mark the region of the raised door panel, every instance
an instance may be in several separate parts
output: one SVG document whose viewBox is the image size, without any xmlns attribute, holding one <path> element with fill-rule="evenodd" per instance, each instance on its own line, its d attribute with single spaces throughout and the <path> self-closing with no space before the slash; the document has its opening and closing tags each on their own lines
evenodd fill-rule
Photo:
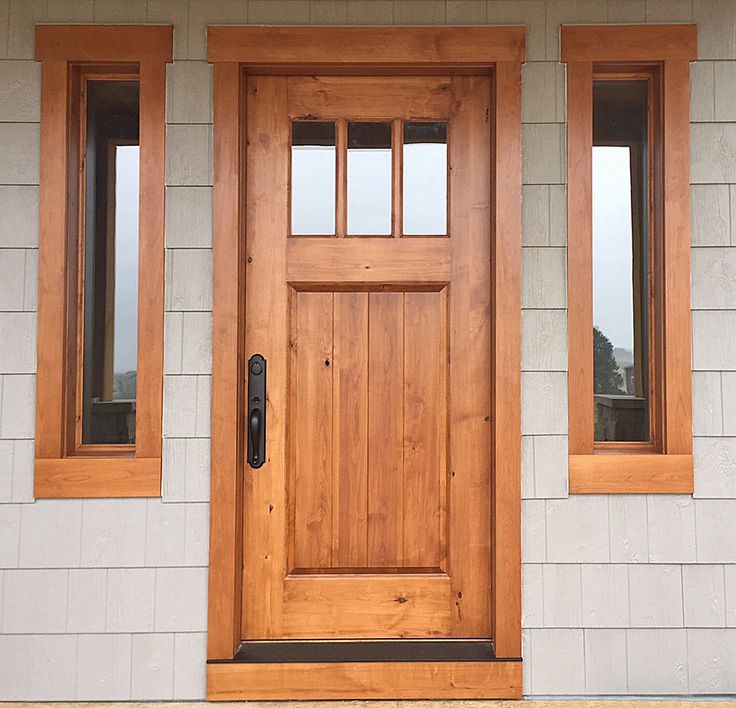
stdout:
<svg viewBox="0 0 736 708">
<path fill-rule="evenodd" d="M 411 571 L 438 572 L 444 570 L 446 501 L 446 389 L 447 373 L 446 290 L 428 292 L 337 291 L 321 292 L 292 290 L 290 386 L 291 413 L 290 550 L 290 573 Z"/>
</svg>

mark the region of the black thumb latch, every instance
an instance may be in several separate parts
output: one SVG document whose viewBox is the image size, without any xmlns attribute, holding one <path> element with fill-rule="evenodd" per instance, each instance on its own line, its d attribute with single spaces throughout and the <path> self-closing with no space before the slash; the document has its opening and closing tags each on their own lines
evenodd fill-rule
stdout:
<svg viewBox="0 0 736 708">
<path fill-rule="evenodd" d="M 259 354 L 253 354 L 248 363 L 248 414 L 247 418 L 248 446 L 248 463 L 253 468 L 260 468 L 265 460 L 266 424 L 266 360 Z"/>
</svg>

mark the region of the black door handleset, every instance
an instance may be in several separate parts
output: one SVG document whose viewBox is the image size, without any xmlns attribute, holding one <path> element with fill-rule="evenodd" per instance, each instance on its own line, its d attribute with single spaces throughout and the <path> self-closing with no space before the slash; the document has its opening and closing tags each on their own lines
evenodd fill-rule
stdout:
<svg viewBox="0 0 736 708">
<path fill-rule="evenodd" d="M 261 467 L 265 461 L 266 423 L 266 360 L 261 354 L 254 354 L 248 361 L 248 413 L 247 418 L 248 440 L 248 448 L 247 453 L 248 463 L 251 467 L 256 469 Z"/>
</svg>

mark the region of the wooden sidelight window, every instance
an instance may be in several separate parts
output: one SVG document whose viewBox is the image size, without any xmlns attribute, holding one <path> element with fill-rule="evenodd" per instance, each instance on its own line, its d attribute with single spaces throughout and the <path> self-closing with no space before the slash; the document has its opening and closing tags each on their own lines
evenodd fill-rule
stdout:
<svg viewBox="0 0 736 708">
<path fill-rule="evenodd" d="M 39 497 L 95 497 L 160 496 L 162 415 L 163 324 L 165 65 L 172 57 L 172 29 L 168 26 L 38 26 L 35 57 L 42 62 L 41 165 L 35 496 Z"/>
<path fill-rule="evenodd" d="M 568 109 L 568 218 L 569 428 L 570 491 L 574 493 L 692 493 L 693 486 L 691 380 L 689 133 L 689 62 L 696 58 L 696 31 L 694 25 L 562 27 L 562 59 L 567 63 Z"/>
</svg>

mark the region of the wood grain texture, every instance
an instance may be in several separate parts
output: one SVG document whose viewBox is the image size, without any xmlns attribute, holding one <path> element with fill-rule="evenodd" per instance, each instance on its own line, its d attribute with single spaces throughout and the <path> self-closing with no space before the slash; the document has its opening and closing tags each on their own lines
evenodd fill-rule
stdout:
<svg viewBox="0 0 736 708">
<path fill-rule="evenodd" d="M 318 114 L 322 117 L 337 119 L 346 116 L 351 120 L 373 120 L 377 116 L 400 116 L 407 121 L 431 117 L 436 120 L 446 119 L 449 114 L 452 98 L 450 77 L 437 77 L 397 76 L 386 82 L 380 92 L 375 91 L 375 77 L 352 77 L 348 83 L 341 76 L 290 76 L 288 80 L 289 110 L 292 118 Z M 371 94 L 371 101 L 366 101 L 366 94 Z"/>
<path fill-rule="evenodd" d="M 697 57 L 697 24 L 649 24 L 645 25 L 627 25 L 561 26 L 561 57 L 563 62 L 635 62 L 675 60 L 694 61 Z"/>
<path fill-rule="evenodd" d="M 36 57 L 37 61 L 106 62 L 152 62 L 160 64 L 172 61 L 173 41 L 173 27 L 169 25 L 36 25 Z"/>
<path fill-rule="evenodd" d="M 570 483 L 570 493 L 589 494 L 692 494 L 694 490 L 692 455 L 682 454 L 598 454 L 594 455 L 574 455 L 569 457 Z"/>
<path fill-rule="evenodd" d="M 248 80 L 248 165 L 253 177 L 248 183 L 248 255 L 246 346 L 269 360 L 267 458 L 265 466 L 244 476 L 244 530 L 243 635 L 249 638 L 340 636 L 490 636 L 491 492 L 491 325 L 491 266 L 490 81 L 488 77 L 452 77 L 451 145 L 454 200 L 451 238 L 375 239 L 289 237 L 287 199 L 290 98 L 287 90 L 292 77 L 255 76 Z M 432 611 L 405 622 L 413 608 L 405 595 L 388 599 L 395 618 L 379 622 L 378 598 L 371 599 L 366 582 L 422 588 L 428 573 L 441 573 L 443 590 L 433 595 Z M 356 390 L 335 389 L 339 371 Z M 355 78 L 334 80 L 332 92 L 339 82 L 352 88 Z M 351 557 L 364 559 L 364 566 L 352 565 Z M 332 109 L 343 110 L 336 97 Z M 311 589 L 301 595 L 290 588 Z M 380 87 L 397 80 L 383 78 Z"/>
<path fill-rule="evenodd" d="M 245 286 L 240 218 L 241 188 L 241 125 L 243 105 L 241 94 L 241 72 L 237 64 L 218 64 L 214 69 L 214 129 L 218 137 L 214 144 L 213 232 L 213 271 L 214 279 L 212 357 L 213 362 L 210 494 L 210 531 L 208 609 L 208 657 L 212 659 L 232 658 L 240 641 L 242 544 L 242 505 L 244 374 L 243 329 L 244 302 L 243 291 Z"/>
<path fill-rule="evenodd" d="M 42 60 L 41 179 L 39 253 L 39 333 L 38 338 L 36 447 L 38 496 L 160 496 L 163 366 L 165 100 L 166 62 L 171 60 L 171 26 L 145 27 L 38 26 L 37 31 L 37 57 Z M 75 434 L 81 384 L 82 339 L 79 325 L 82 297 L 79 250 L 85 230 L 79 174 L 85 158 L 81 142 L 85 127 L 81 109 L 82 71 L 94 78 L 140 80 L 140 145 L 141 149 L 138 320 L 139 336 L 135 458 L 142 463 L 131 463 L 131 446 L 78 446 Z M 66 472 L 79 464 L 90 477 L 83 482 Z M 103 68 L 74 62 L 118 62 Z M 152 488 L 151 472 L 158 469 L 158 491 Z M 57 462 L 52 485 L 45 477 Z M 124 50 L 118 45 L 122 36 L 128 43 Z M 138 73 L 131 74 L 131 62 L 137 63 Z M 62 490 L 65 479 L 71 485 L 68 491 Z M 96 464 L 99 469 L 96 479 L 91 471 Z"/>
<path fill-rule="evenodd" d="M 368 366 L 369 292 L 339 292 L 334 294 L 333 405 L 335 413 L 333 420 L 333 542 L 332 566 L 340 568 L 368 566 L 368 429 L 366 423 L 368 419 L 368 396 L 369 374 Z M 340 470 L 346 470 L 346 474 L 340 474 Z"/>
<path fill-rule="evenodd" d="M 67 320 L 68 292 L 67 271 L 67 194 L 69 182 L 67 149 L 69 129 L 67 93 L 69 79 L 66 61 L 43 62 L 41 69 L 40 182 L 38 277 L 39 282 L 38 305 L 38 344 L 37 354 L 35 454 L 37 458 L 46 459 L 61 458 L 65 452 L 66 382 L 67 334 L 65 324 Z"/>
<path fill-rule="evenodd" d="M 463 27 L 341 27 L 328 28 L 314 27 L 210 27 L 208 29 L 208 61 L 213 62 L 239 62 L 248 66 L 269 65 L 329 66 L 340 65 L 366 65 L 378 67 L 413 65 L 418 66 L 489 66 L 498 61 L 524 61 L 524 27 L 467 26 Z"/>
<path fill-rule="evenodd" d="M 291 471 L 294 478 L 290 486 L 294 513 L 292 537 L 294 546 L 293 566 L 299 568 L 329 568 L 332 560 L 333 422 L 333 294 L 326 292 L 299 292 L 292 295 L 292 355 L 290 400 L 293 407 L 293 424 L 290 431 L 294 438 L 294 464 Z"/>
<path fill-rule="evenodd" d="M 140 63 L 140 161 L 138 303 L 138 359 L 136 405 L 136 455 L 143 457 L 161 457 L 162 443 L 164 306 L 164 258 L 166 109 L 165 104 L 166 64 L 159 60 L 147 60 Z"/>
<path fill-rule="evenodd" d="M 286 275 L 286 263 L 288 232 L 287 194 L 289 174 L 290 127 L 285 77 L 249 77 L 247 81 L 247 141 L 246 229 L 247 239 L 245 344 L 247 358 L 258 351 L 268 361 L 268 380 L 266 450 L 265 464 L 257 471 L 247 466 L 244 478 L 243 568 L 243 591 L 242 637 L 252 639 L 278 638 L 283 632 L 283 587 L 287 569 L 287 525 L 294 512 L 288 505 L 294 501 L 293 491 L 287 495 L 289 472 L 293 467 L 295 446 L 289 444 L 294 428 L 294 407 L 288 407 L 288 374 L 290 342 L 289 331 L 289 291 Z"/>
<path fill-rule="evenodd" d="M 450 280 L 450 245 L 447 239 L 432 239 L 429 243 L 415 239 L 352 239 L 315 238 L 291 238 L 287 245 L 287 281 L 294 285 L 346 284 L 359 285 L 390 283 L 418 285 L 429 284 L 445 285 Z"/>
<path fill-rule="evenodd" d="M 493 279 L 492 302 L 492 394 L 493 535 L 492 617 L 495 649 L 498 657 L 521 657 L 521 341 L 521 137 L 521 66 L 517 63 L 502 62 L 496 66 L 494 145 L 495 154 L 494 175 L 494 197 L 495 225 L 492 249 Z"/>
<path fill-rule="evenodd" d="M 369 297 L 369 370 L 370 382 L 368 394 L 368 453 L 369 467 L 368 490 L 368 567 L 394 567 L 403 565 L 404 504 L 403 485 L 403 375 L 405 330 L 403 301 L 404 293 L 371 293 Z"/>
<path fill-rule="evenodd" d="M 563 55 L 568 63 L 568 261 L 569 411 L 575 411 L 569 422 L 570 491 L 580 493 L 686 493 L 693 490 L 692 447 L 691 315 L 690 311 L 689 60 L 695 59 L 696 37 L 694 25 L 624 27 L 562 27 Z M 657 236 L 651 253 L 650 282 L 653 298 L 650 334 L 651 378 L 652 438 L 646 455 L 640 444 L 594 444 L 592 328 L 593 321 L 592 264 L 592 79 L 608 77 L 625 79 L 631 71 L 653 82 L 649 109 L 653 148 L 650 152 L 650 232 Z M 626 62 L 661 62 L 660 67 L 645 71 Z M 594 62 L 610 64 L 593 75 Z"/>
<path fill-rule="evenodd" d="M 409 567 L 429 567 L 446 568 L 445 528 L 446 512 L 447 370 L 447 292 L 409 292 L 404 295 L 403 419 L 402 443 L 403 447 L 403 545 L 402 565 Z"/>
<path fill-rule="evenodd" d="M 585 455 L 592 454 L 594 433 L 593 406 L 593 336 L 592 227 L 593 67 L 591 62 L 568 63 L 567 72 L 568 110 L 567 145 L 568 180 L 567 201 L 568 212 L 567 259 L 568 321 L 568 409 L 575 412 L 568 418 L 569 454 Z"/>
<path fill-rule="evenodd" d="M 56 459 L 35 459 L 34 497 L 39 498 L 100 498 L 123 497 L 161 497 L 161 462 L 160 458 L 79 456 Z"/>
<path fill-rule="evenodd" d="M 250 667 L 243 665 L 212 665 L 208 674 L 208 698 L 215 700 L 246 698 L 410 698 L 454 698 L 521 697 L 521 663 L 517 661 L 506 664 L 450 665 L 429 664 L 424 667 L 414 664 L 369 666 L 350 664 L 328 664 L 318 669 L 311 663 L 296 671 L 284 666 Z M 494 372 L 504 368 L 508 373 L 499 389 L 493 389 L 493 436 L 508 441 L 499 448 L 507 455 L 501 478 L 494 472 L 494 493 L 496 499 L 493 523 L 497 527 L 499 518 L 509 519 L 512 526 L 503 530 L 498 537 L 511 545 L 493 544 L 494 564 L 506 563 L 508 583 L 497 593 L 494 579 L 492 589 L 494 600 L 494 633 L 498 632 L 497 648 L 512 650 L 515 641 L 520 645 L 520 573 L 519 544 L 520 486 L 518 480 L 518 441 L 509 443 L 518 432 L 519 403 L 518 380 L 519 357 L 514 355 L 514 346 L 519 346 L 517 329 L 516 341 L 505 347 L 497 337 L 492 340 L 495 353 Z M 494 124 L 488 122 L 485 129 L 492 133 L 501 159 L 498 170 L 493 170 L 500 187 L 494 191 L 495 208 L 499 216 L 497 225 L 503 234 L 495 237 L 494 250 L 499 248 L 500 271 L 496 273 L 492 288 L 494 315 L 507 304 L 518 311 L 520 268 L 520 250 L 514 251 L 514 244 L 520 244 L 520 200 L 520 66 L 518 62 L 523 56 L 523 28 L 495 28 L 499 32 L 509 32 L 511 36 L 516 36 L 514 58 L 509 64 L 495 67 L 498 80 L 497 90 L 506 85 L 511 102 L 509 112 L 502 112 L 497 105 Z M 332 290 L 336 303 L 344 296 L 368 299 L 365 290 L 372 288 L 387 289 L 380 275 L 368 276 L 355 274 L 349 282 L 337 288 L 341 275 L 338 269 L 331 267 L 317 277 L 311 276 L 312 268 L 303 268 L 305 283 L 291 276 L 298 274 L 299 256 L 308 254 L 306 250 L 300 254 L 291 251 L 287 259 L 295 270 L 287 281 L 298 290 Z M 451 44 L 427 49 L 432 56 L 428 64 L 423 57 L 412 62 L 412 46 L 406 52 L 401 43 L 396 43 L 396 54 L 404 52 L 397 64 L 381 64 L 383 74 L 388 75 L 408 71 L 418 75 L 424 73 L 442 73 L 442 68 L 450 70 L 463 64 L 451 56 L 455 51 Z M 394 280 L 388 291 L 411 293 L 422 290 L 440 293 L 452 277 L 450 254 L 434 253 L 428 265 L 431 270 L 440 261 L 442 266 L 426 276 L 426 267 L 419 268 L 421 285 L 405 288 L 412 274 L 408 268 L 397 269 L 402 282 Z M 279 63 L 279 56 L 272 51 L 272 33 L 264 32 L 264 41 L 258 51 L 269 66 L 249 66 L 256 71 L 275 68 L 275 73 L 296 74 L 304 65 L 316 69 L 311 51 L 321 51 L 317 44 L 331 50 L 328 30 L 323 37 L 310 28 L 309 32 L 317 41 L 307 40 L 313 44 L 296 62 Z M 343 55 L 339 47 L 330 53 L 330 66 L 325 67 L 325 73 L 343 73 L 369 74 L 376 71 L 374 52 L 364 53 L 354 45 Z M 210 638 L 215 633 L 229 642 L 229 637 L 239 636 L 239 622 L 235 617 L 231 622 L 227 611 L 217 616 L 212 613 L 213 600 L 210 596 Z M 258 589 L 272 598 L 257 605 L 260 611 L 270 616 L 261 623 L 269 625 L 269 631 L 283 623 L 283 614 L 272 602 L 279 603 L 279 592 L 273 593 L 268 581 Z M 225 606 L 232 595 L 234 575 L 228 571 L 230 561 L 220 553 L 211 557 L 211 596 L 213 589 L 212 577 L 218 577 L 220 568 L 227 571 L 217 587 L 224 590 Z M 270 28 L 218 28 L 225 32 L 235 30 L 228 41 L 234 60 L 248 64 L 247 54 L 257 43 L 255 36 L 252 42 L 243 42 L 238 30 L 265 29 Z M 492 57 L 493 43 L 486 42 L 482 50 L 481 64 L 472 69 L 484 72 L 483 66 L 489 67 L 504 55 L 503 50 Z M 226 510 L 238 502 L 234 494 L 228 501 L 229 488 L 222 487 L 220 496 L 212 498 L 212 514 L 216 516 L 219 503 L 223 503 Z M 396 254 L 376 253 L 369 266 L 398 260 Z M 223 199 L 233 214 L 243 208 L 235 192 L 230 192 L 229 201 Z M 504 318 L 500 332 L 514 333 L 515 322 L 513 312 L 508 319 Z M 360 410 L 362 406 L 360 377 L 358 376 L 354 404 Z M 230 544 L 235 564 L 239 563 L 238 545 L 229 543 L 229 537 L 220 549 Z M 228 123 L 222 122 L 226 134 L 233 134 L 237 119 Z M 362 311 L 359 306 L 352 309 L 357 318 L 356 329 L 360 332 Z M 297 37 L 305 28 L 275 28 L 279 34 L 293 30 Z M 269 522 L 266 515 L 270 510 L 256 509 L 259 520 Z M 246 534 L 247 542 L 270 536 L 267 529 L 263 536 Z M 246 172 L 252 173 L 252 163 L 243 164 L 243 181 Z M 354 353 L 358 363 L 368 354 L 360 350 Z M 446 28 L 430 28 L 437 33 L 439 43 Z M 346 64 L 351 51 L 357 56 L 355 64 Z M 333 384 L 333 405 L 340 395 Z M 333 523 L 342 511 L 333 507 Z M 215 125 L 215 145 L 219 143 L 217 119 Z M 333 435 L 338 435 L 339 425 L 333 421 Z M 494 454 L 494 467 L 504 458 Z M 438 58 L 445 55 L 449 57 L 442 66 Z M 508 199 L 509 208 L 501 207 L 501 201 Z M 361 28 L 369 38 L 373 29 Z M 256 256 L 249 244 L 247 256 Z M 273 508 L 270 513 L 282 514 L 282 509 Z M 503 425 L 503 416 L 511 420 L 508 426 Z M 238 127 L 245 135 L 245 121 Z M 335 367 L 333 375 L 337 381 L 339 368 Z M 213 379 L 221 375 L 216 366 Z M 491 193 L 490 184 L 486 182 L 487 194 Z M 311 687 L 311 678 L 316 678 L 316 685 Z M 337 352 L 338 342 L 337 337 L 333 345 Z M 229 362 L 234 361 L 232 347 Z M 255 196 L 248 190 L 248 200 Z M 495 273 L 497 256 L 493 255 Z M 333 554 L 333 564 L 340 547 Z M 245 228 L 241 239 L 245 245 Z M 491 94 L 486 83 L 485 94 Z M 356 449 L 350 449 L 350 455 L 356 454 Z M 489 208 L 488 223 L 492 219 Z M 362 267 L 359 260 L 355 267 Z M 233 416 L 232 406 L 228 415 Z M 223 267 L 222 274 L 228 275 Z"/>
<path fill-rule="evenodd" d="M 212 701 L 256 700 L 407 699 L 463 699 L 522 698 L 522 663 L 518 661 L 498 661 L 494 662 L 422 662 L 263 664 L 209 664 L 207 668 L 207 700 Z"/>
<path fill-rule="evenodd" d="M 331 638 L 338 639 L 351 637 L 372 638 L 420 638 L 447 637 L 451 630 L 452 618 L 450 596 L 450 580 L 446 575 L 389 573 L 385 574 L 372 573 L 357 575 L 296 575 L 285 578 L 284 597 L 283 638 L 295 639 Z"/>
<path fill-rule="evenodd" d="M 491 83 L 488 77 L 464 76 L 453 78 L 454 103 L 450 123 L 448 152 L 451 156 L 449 225 L 452 256 L 448 310 L 449 332 L 449 416 L 448 485 L 449 549 L 454 623 L 452 637 L 489 636 L 491 632 L 491 495 L 492 330 L 491 227 Z"/>
<path fill-rule="evenodd" d="M 665 62 L 663 82 L 663 160 L 664 256 L 664 292 L 662 306 L 664 310 L 664 443 L 667 454 L 692 454 L 692 355 L 691 351 L 692 329 L 691 321 L 690 262 L 690 184 L 689 63 L 685 60 Z"/>
</svg>

